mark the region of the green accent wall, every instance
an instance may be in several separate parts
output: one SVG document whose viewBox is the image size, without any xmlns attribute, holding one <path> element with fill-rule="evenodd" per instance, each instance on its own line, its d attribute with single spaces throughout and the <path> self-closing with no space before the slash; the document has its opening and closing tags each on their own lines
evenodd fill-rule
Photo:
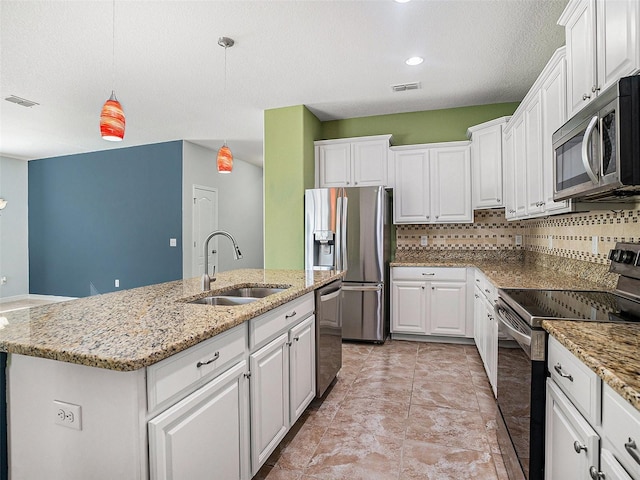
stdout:
<svg viewBox="0 0 640 480">
<path fill-rule="evenodd" d="M 264 260 L 266 269 L 304 269 L 304 189 L 314 187 L 315 175 L 314 140 L 344 138 L 384 134 L 393 134 L 393 145 L 405 145 L 465 140 L 467 128 L 496 118 L 513 114 L 519 103 L 507 103 L 375 116 L 321 122 L 303 105 L 268 110 L 264 112 L 264 231 L 265 245 Z"/>
<path fill-rule="evenodd" d="M 393 145 L 406 145 L 465 140 L 467 128 L 499 117 L 513 115 L 520 102 L 505 103 L 454 108 L 438 110 L 382 115 L 322 122 L 322 139 L 332 139 L 384 134 L 393 134 Z"/>
<path fill-rule="evenodd" d="M 264 114 L 264 187 L 265 269 L 304 269 L 304 189 L 314 187 L 315 177 L 314 141 L 320 138 L 322 130 L 320 121 L 303 105 L 267 110 Z"/>
</svg>

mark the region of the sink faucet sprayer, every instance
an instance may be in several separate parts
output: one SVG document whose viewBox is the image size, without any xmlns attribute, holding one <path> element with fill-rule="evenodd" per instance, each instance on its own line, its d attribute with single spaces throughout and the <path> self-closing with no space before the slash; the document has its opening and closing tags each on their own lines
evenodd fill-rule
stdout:
<svg viewBox="0 0 640 480">
<path fill-rule="evenodd" d="M 210 290 L 210 282 L 216 280 L 215 275 L 215 265 L 214 267 L 213 278 L 210 277 L 208 273 L 208 246 L 209 242 L 214 236 L 221 235 L 225 236 L 230 239 L 233 244 L 234 250 L 234 259 L 239 260 L 242 256 L 242 255 L 236 241 L 232 235 L 225 231 L 219 230 L 211 233 L 206 239 L 204 243 L 204 273 L 202 277 L 202 287 L 204 292 Z"/>
</svg>

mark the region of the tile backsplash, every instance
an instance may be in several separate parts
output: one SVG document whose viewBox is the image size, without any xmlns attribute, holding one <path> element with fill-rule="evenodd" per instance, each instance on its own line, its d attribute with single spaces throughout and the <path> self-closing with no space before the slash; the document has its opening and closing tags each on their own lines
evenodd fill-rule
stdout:
<svg viewBox="0 0 640 480">
<path fill-rule="evenodd" d="M 640 206 L 633 204 L 629 210 L 599 210 L 511 222 L 505 219 L 503 209 L 475 211 L 473 224 L 396 225 L 397 252 L 417 252 L 425 250 L 522 250 L 602 264 L 608 263 L 607 254 L 617 241 L 640 242 Z M 427 236 L 428 246 L 421 246 L 421 238 Z M 522 236 L 522 245 L 516 245 L 516 236 Z M 597 253 L 593 253 L 594 242 L 593 237 L 597 238 L 595 246 Z"/>
</svg>

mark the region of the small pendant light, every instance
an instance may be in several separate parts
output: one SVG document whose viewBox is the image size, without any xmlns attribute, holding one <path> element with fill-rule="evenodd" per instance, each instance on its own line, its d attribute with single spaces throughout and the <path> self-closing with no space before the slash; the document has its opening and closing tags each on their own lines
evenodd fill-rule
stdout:
<svg viewBox="0 0 640 480">
<path fill-rule="evenodd" d="M 116 98 L 114 90 L 112 89 L 111 97 L 105 103 L 102 108 L 100 116 L 100 132 L 103 139 L 110 141 L 122 141 L 124 136 L 125 128 L 125 117 L 124 112 L 120 103 Z M 115 0 L 113 0 L 112 43 L 112 84 L 115 85 Z"/>
<path fill-rule="evenodd" d="M 231 150 L 227 145 L 226 138 L 223 145 L 219 150 L 217 154 L 217 165 L 218 173 L 231 173 L 233 166 L 233 156 Z M 235 43 L 233 39 L 226 37 L 220 37 L 217 43 L 225 49 L 224 74 L 224 88 L 223 111 L 223 117 L 226 122 L 227 117 L 226 112 L 227 102 L 226 98 L 227 80 L 227 64 L 226 60 L 227 52 L 227 48 L 232 47 Z"/>
</svg>

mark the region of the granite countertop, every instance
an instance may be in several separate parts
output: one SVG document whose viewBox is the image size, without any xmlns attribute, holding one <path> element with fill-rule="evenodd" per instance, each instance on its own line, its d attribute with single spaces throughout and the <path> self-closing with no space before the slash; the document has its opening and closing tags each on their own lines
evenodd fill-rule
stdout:
<svg viewBox="0 0 640 480">
<path fill-rule="evenodd" d="M 182 280 L 3 313 L 7 321 L 0 325 L 0 351 L 33 356 L 114 370 L 129 371 L 146 367 L 316 289 L 342 276 L 341 272 L 329 271 L 279 270 L 245 269 L 219 273 L 209 292 L 202 292 L 199 278 Z M 233 286 L 248 286 L 253 284 L 273 286 L 291 286 L 285 290 L 249 304 L 234 306 L 214 306 L 184 303 L 184 301 L 210 295 Z"/>
<path fill-rule="evenodd" d="M 640 410 L 640 360 L 637 355 L 640 350 L 640 324 L 630 324 L 548 320 L 543 322 L 542 326 L 591 369 L 605 382 L 637 409 Z M 518 258 L 507 258 L 493 259 L 481 256 L 476 260 L 467 256 L 458 257 L 454 254 L 449 254 L 441 258 L 429 258 L 429 256 L 411 255 L 404 258 L 397 258 L 390 266 L 447 267 L 475 267 L 480 269 L 494 285 L 500 288 L 537 288 L 591 290 L 613 290 L 607 287 L 607 282 L 591 281 L 583 277 L 590 277 L 589 272 L 580 272 L 583 262 L 577 263 L 571 273 L 552 268 Z M 596 274 L 591 277 L 601 280 Z M 584 265 L 588 270 L 591 265 Z"/>
</svg>

